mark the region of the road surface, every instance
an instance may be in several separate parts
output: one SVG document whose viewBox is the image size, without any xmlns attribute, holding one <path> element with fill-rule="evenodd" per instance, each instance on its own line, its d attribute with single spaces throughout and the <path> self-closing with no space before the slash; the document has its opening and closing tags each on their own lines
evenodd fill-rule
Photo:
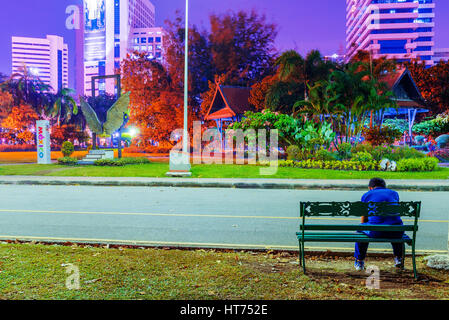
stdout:
<svg viewBox="0 0 449 320">
<path fill-rule="evenodd" d="M 72 186 L 15 186 L 1 185 L 0 190 L 0 239 L 10 239 L 93 242 L 147 245 L 200 247 L 219 247 L 261 249 L 269 248 L 297 249 L 296 233 L 299 223 L 299 201 L 358 201 L 363 193 L 359 191 L 282 190 L 175 188 Z M 449 205 L 449 192 L 399 192 L 402 201 L 421 200 L 423 205 L 417 244 L 418 252 L 443 252 L 447 250 Z M 311 243 L 309 249 L 349 250 L 353 244 Z M 388 244 L 371 244 L 371 251 L 390 249 Z M 332 220 L 317 220 L 316 223 L 339 223 Z M 343 219 L 354 224 L 358 219 Z"/>
</svg>

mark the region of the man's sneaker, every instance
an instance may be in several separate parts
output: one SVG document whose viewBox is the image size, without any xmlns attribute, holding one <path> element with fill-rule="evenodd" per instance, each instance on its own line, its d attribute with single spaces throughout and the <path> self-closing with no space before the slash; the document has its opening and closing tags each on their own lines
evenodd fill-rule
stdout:
<svg viewBox="0 0 449 320">
<path fill-rule="evenodd" d="M 360 271 L 364 270 L 364 261 L 355 260 L 354 266 L 356 270 L 356 271 Z"/>
<path fill-rule="evenodd" d="M 394 263 L 396 268 L 402 268 L 404 267 L 404 263 L 402 257 L 394 257 Z"/>
</svg>

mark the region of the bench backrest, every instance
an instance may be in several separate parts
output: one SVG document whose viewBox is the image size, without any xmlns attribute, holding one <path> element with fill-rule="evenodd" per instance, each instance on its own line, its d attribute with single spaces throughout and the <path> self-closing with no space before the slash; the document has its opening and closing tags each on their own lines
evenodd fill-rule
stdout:
<svg viewBox="0 0 449 320">
<path fill-rule="evenodd" d="M 412 230 L 417 230 L 418 220 L 421 210 L 421 202 L 371 202 L 367 203 L 363 202 L 300 202 L 300 217 L 302 218 L 301 229 L 304 229 L 306 222 L 306 217 L 349 217 L 353 216 L 357 217 L 368 216 L 381 216 L 385 217 L 390 216 L 397 216 L 414 218 L 414 226 Z"/>
<path fill-rule="evenodd" d="M 367 216 L 402 216 L 418 218 L 420 217 L 421 202 L 360 202 L 300 202 L 300 217 L 321 217 L 325 216 L 340 217 L 345 217 L 354 216 L 358 217 Z"/>
</svg>

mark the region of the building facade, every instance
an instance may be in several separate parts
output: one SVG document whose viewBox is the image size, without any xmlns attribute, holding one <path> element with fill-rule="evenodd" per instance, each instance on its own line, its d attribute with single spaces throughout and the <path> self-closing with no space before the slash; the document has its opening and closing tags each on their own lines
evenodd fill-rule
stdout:
<svg viewBox="0 0 449 320">
<path fill-rule="evenodd" d="M 25 67 L 29 74 L 38 77 L 44 83 L 51 87 L 50 91 L 54 93 L 63 88 L 67 88 L 69 84 L 68 47 L 63 38 L 55 35 L 47 35 L 46 38 L 12 37 L 12 74 L 24 74 Z"/>
<path fill-rule="evenodd" d="M 346 42 L 347 60 L 351 59 L 360 50 L 365 50 L 371 52 L 374 58 L 385 56 L 402 61 L 419 58 L 429 65 L 433 65 L 435 26 L 435 0 L 346 0 L 347 7 L 346 20 Z"/>
<path fill-rule="evenodd" d="M 116 73 L 120 68 L 120 64 L 132 48 L 132 41 L 133 29 L 138 28 L 150 28 L 155 26 L 155 6 L 148 0 L 83 0 L 83 6 L 82 29 L 77 36 L 77 45 L 82 48 L 82 54 L 77 55 L 78 60 L 82 58 L 83 60 L 76 63 L 77 67 L 82 65 L 83 73 L 83 81 L 77 81 L 77 93 L 89 96 L 92 94 L 91 85 L 91 80 L 93 76 L 111 75 Z M 101 80 L 96 82 L 95 87 L 100 93 L 116 94 L 116 84 L 111 80 Z"/>
<path fill-rule="evenodd" d="M 433 59 L 435 64 L 439 63 L 441 61 L 449 62 L 449 48 L 436 48 L 438 49 L 434 49 L 434 54 Z"/>
<path fill-rule="evenodd" d="M 160 62 L 160 63 L 164 63 L 163 57 L 164 57 L 163 53 L 165 33 L 164 29 L 160 27 L 154 28 L 134 28 L 132 38 L 132 50 L 140 52 L 148 52 L 148 59 L 154 59 Z"/>
</svg>

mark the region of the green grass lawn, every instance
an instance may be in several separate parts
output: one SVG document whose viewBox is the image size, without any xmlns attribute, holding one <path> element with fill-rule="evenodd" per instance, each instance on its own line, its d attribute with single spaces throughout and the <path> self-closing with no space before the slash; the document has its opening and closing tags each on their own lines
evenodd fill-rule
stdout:
<svg viewBox="0 0 449 320">
<path fill-rule="evenodd" d="M 368 258 L 367 262 L 380 268 L 380 289 L 371 290 L 366 287 L 367 273 L 353 271 L 353 261 L 351 257 L 336 257 L 329 253 L 308 258 L 309 273 L 305 276 L 299 269 L 297 257 L 288 253 L 256 253 L 237 251 L 218 252 L 211 250 L 195 250 L 191 251 L 152 249 L 111 249 L 74 246 L 54 246 L 35 244 L 12 244 L 0 243 L 0 299 L 197 299 L 288 299 L 292 300 L 309 299 L 447 299 L 449 295 L 448 273 L 432 270 L 425 266 L 422 257 L 418 258 L 420 280 L 415 281 L 407 258 L 406 271 L 395 270 L 390 258 Z M 72 264 L 79 269 L 80 289 L 70 291 L 66 286 L 68 264 Z"/>
<path fill-rule="evenodd" d="M 345 171 L 310 169 L 288 168 L 278 168 L 277 174 L 270 176 L 264 176 L 260 175 L 260 167 L 248 165 L 194 165 L 192 168 L 193 178 L 270 178 L 293 179 L 367 179 L 377 176 L 386 179 L 449 179 L 449 168 L 442 168 L 433 172 L 373 172 Z M 100 177 L 165 177 L 168 167 L 167 163 L 155 163 L 140 165 L 131 165 L 123 167 L 108 167 L 86 166 L 69 167 L 57 165 L 39 165 L 35 164 L 23 165 L 0 166 L 0 175 L 27 175 L 50 176 L 77 176 Z"/>
</svg>

